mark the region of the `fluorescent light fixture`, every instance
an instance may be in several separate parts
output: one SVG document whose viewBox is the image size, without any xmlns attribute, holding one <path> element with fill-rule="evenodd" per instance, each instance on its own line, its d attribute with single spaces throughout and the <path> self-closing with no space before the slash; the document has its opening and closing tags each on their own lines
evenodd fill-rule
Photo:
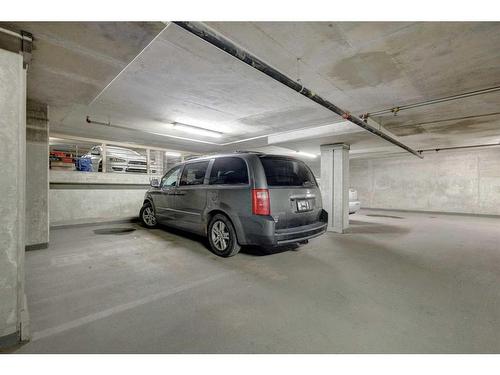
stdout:
<svg viewBox="0 0 500 375">
<path fill-rule="evenodd" d="M 174 128 L 175 128 L 184 132 L 200 135 L 217 138 L 220 138 L 223 134 L 223 133 L 191 125 L 180 123 L 174 122 L 176 123 L 173 123 Z"/>
<path fill-rule="evenodd" d="M 317 155 L 305 152 L 297 151 L 296 154 L 302 156 L 309 158 L 316 158 L 317 156 Z"/>
<path fill-rule="evenodd" d="M 176 152 L 172 152 L 169 151 L 165 152 L 166 157 L 167 156 L 180 157 L 181 155 L 181 153 Z"/>
</svg>

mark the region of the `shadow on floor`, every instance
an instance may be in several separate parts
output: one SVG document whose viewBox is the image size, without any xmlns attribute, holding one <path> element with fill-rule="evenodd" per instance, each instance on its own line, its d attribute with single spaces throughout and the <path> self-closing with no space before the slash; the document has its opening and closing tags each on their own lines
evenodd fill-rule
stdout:
<svg viewBox="0 0 500 375">
<path fill-rule="evenodd" d="M 253 256 L 267 256 L 282 253 L 288 251 L 297 251 L 300 245 L 296 244 L 290 244 L 277 247 L 265 247 L 267 248 L 256 246 L 242 246 L 240 253 Z M 195 241 L 202 245 L 209 251 L 211 251 L 209 242 L 208 238 L 186 231 L 176 228 L 171 227 L 164 225 L 160 225 L 156 228 L 162 231 L 156 233 L 167 233 L 185 238 L 191 240 Z M 138 224 L 143 228 L 142 224 Z M 156 231 L 152 230 L 152 234 Z"/>
<path fill-rule="evenodd" d="M 208 248 L 209 248 L 209 244 L 207 238 L 191 232 L 161 224 L 156 228 L 161 230 L 161 232 L 167 233 L 185 238 L 199 243 Z M 140 226 L 144 228 L 142 225 Z M 154 234 L 154 229 L 153 232 Z"/>
<path fill-rule="evenodd" d="M 130 227 L 117 227 L 115 228 L 107 228 L 95 229 L 93 232 L 96 234 L 108 235 L 111 234 L 118 235 L 122 235 L 130 233 L 135 231 L 137 229 Z"/>
<path fill-rule="evenodd" d="M 295 244 L 283 245 L 285 246 L 273 247 L 266 248 L 255 246 L 242 246 L 241 253 L 254 256 L 266 256 L 270 255 L 277 254 L 289 251 L 296 251 L 301 245 Z"/>
<path fill-rule="evenodd" d="M 372 222 L 368 222 L 357 220 L 350 219 L 349 221 L 349 225 L 356 225 L 354 226 L 363 225 L 373 225 L 373 223 Z"/>
<path fill-rule="evenodd" d="M 364 234 L 387 233 L 392 233 L 403 234 L 408 233 L 412 230 L 408 227 L 395 225 L 384 224 L 378 223 L 372 223 L 355 220 L 350 220 L 349 222 L 350 226 L 345 233 L 352 234 Z"/>
</svg>

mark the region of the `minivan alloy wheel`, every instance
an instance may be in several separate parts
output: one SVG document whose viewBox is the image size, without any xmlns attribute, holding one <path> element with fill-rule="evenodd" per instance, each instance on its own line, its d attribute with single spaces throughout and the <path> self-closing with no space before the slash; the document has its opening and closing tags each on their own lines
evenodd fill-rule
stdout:
<svg viewBox="0 0 500 375">
<path fill-rule="evenodd" d="M 156 218 L 155 218 L 153 210 L 151 206 L 147 206 L 143 211 L 143 220 L 148 226 L 152 226 L 156 225 Z"/>
<path fill-rule="evenodd" d="M 224 251 L 228 247 L 229 243 L 230 234 L 228 229 L 224 222 L 219 220 L 214 223 L 212 227 L 211 233 L 212 241 L 215 247 L 220 251 Z"/>
</svg>

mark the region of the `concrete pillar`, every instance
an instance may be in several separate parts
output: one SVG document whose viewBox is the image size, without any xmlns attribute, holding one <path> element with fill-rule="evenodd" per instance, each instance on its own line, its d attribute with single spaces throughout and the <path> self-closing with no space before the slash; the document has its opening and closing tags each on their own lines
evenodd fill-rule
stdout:
<svg viewBox="0 0 500 375">
<path fill-rule="evenodd" d="M 49 193 L 49 143 L 48 112 L 47 105 L 28 100 L 27 105 L 26 130 L 26 250 L 31 250 L 47 248 L 49 241 L 49 209 L 48 205 Z"/>
<path fill-rule="evenodd" d="M 337 144 L 321 145 L 321 186 L 324 209 L 328 212 L 328 225 L 327 230 L 333 232 L 342 233 L 349 227 L 349 144 Z"/>
<path fill-rule="evenodd" d="M 0 50 L 0 198 L 0 346 L 7 346 L 23 339 L 27 339 L 29 324 L 24 289 L 25 218 L 26 136 L 26 73 L 23 67 L 23 59 L 21 54 Z"/>
</svg>

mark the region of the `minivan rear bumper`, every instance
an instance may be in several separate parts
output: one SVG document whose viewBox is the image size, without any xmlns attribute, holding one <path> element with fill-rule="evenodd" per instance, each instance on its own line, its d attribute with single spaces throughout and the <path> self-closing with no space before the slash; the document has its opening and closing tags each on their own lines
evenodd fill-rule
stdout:
<svg viewBox="0 0 500 375">
<path fill-rule="evenodd" d="M 293 228 L 286 229 L 276 230 L 274 235 L 276 244 L 280 245 L 302 241 L 312 238 L 316 237 L 326 232 L 327 223 L 321 222 L 317 222 L 312 224 L 304 226 Z"/>
<path fill-rule="evenodd" d="M 319 220 L 310 224 L 296 227 L 281 229 L 275 229 L 275 222 L 269 217 L 263 217 L 254 216 L 250 219 L 246 218 L 244 227 L 241 228 L 244 233 L 245 234 L 238 239 L 244 238 L 244 240 L 239 243 L 247 245 L 268 246 L 277 246 L 291 243 L 295 243 L 319 236 L 326 232 L 327 225 L 327 221 Z"/>
</svg>

